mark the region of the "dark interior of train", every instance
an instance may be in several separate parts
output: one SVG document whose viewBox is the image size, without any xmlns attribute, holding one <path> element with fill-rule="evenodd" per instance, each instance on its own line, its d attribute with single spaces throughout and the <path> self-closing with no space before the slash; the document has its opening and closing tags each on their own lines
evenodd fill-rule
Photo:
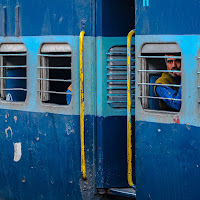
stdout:
<svg viewBox="0 0 200 200">
<path fill-rule="evenodd" d="M 49 71 L 49 76 L 48 78 L 50 79 L 49 84 L 49 91 L 60 92 L 66 92 L 71 83 L 71 69 L 48 69 Z M 48 66 L 46 67 L 70 67 L 71 65 L 71 57 L 61 57 L 57 56 L 55 57 L 45 57 L 45 62 Z M 49 93 L 49 100 L 45 101 L 42 102 L 47 103 L 52 103 L 61 105 L 65 105 L 67 104 L 66 99 L 66 94 L 53 93 Z M 51 55 L 59 55 L 59 53 L 55 53 Z M 53 79 L 60 79 L 57 81 L 53 81 Z M 68 82 L 63 82 L 65 81 L 70 81 Z"/>
</svg>

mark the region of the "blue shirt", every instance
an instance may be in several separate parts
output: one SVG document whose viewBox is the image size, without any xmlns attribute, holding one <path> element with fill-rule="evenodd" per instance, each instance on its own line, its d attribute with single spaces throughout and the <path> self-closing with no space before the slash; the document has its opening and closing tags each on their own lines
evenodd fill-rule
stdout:
<svg viewBox="0 0 200 200">
<path fill-rule="evenodd" d="M 66 97 L 67 105 L 69 105 L 71 101 L 72 95 L 73 94 L 67 94 Z M 72 93 L 68 88 L 67 93 Z"/>
<path fill-rule="evenodd" d="M 165 86 L 157 86 L 156 89 L 157 95 L 160 97 L 166 98 L 181 99 L 181 86 L 179 89 L 177 93 L 177 91 L 172 89 L 172 88 Z M 181 101 L 171 100 L 166 99 L 162 99 L 167 105 L 170 108 L 177 111 L 180 111 L 181 105 Z"/>
</svg>

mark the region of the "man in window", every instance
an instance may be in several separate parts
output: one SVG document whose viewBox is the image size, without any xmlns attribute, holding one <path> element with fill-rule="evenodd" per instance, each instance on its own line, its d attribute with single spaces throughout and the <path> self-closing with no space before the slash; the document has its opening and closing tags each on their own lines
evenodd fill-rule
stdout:
<svg viewBox="0 0 200 200">
<path fill-rule="evenodd" d="M 157 84 L 161 84 L 160 86 L 155 86 L 154 89 L 156 96 L 164 98 L 169 98 L 167 99 L 160 99 L 159 102 L 160 108 L 161 110 L 174 111 L 180 111 L 181 105 L 181 101 L 177 101 L 177 99 L 181 99 L 181 87 L 175 87 L 175 85 L 181 85 L 181 73 L 175 72 L 165 72 L 163 73 L 162 73 L 161 77 L 157 79 L 155 83 Z M 167 70 L 170 70 L 181 71 L 181 59 L 172 58 L 177 55 L 164 55 L 167 56 L 171 56 L 173 57 L 171 58 L 166 58 L 166 62 Z M 161 85 L 164 84 L 171 84 L 174 86 L 167 86 Z"/>
</svg>

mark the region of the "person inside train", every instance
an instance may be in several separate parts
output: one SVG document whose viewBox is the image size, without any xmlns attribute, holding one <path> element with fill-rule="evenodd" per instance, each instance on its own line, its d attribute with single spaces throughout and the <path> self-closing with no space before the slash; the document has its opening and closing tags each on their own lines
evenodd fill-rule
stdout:
<svg viewBox="0 0 200 200">
<path fill-rule="evenodd" d="M 181 101 L 177 101 L 176 99 L 181 99 L 181 87 L 178 87 L 161 85 L 159 86 L 155 86 L 154 89 L 155 95 L 158 97 L 167 98 L 169 99 L 160 99 L 159 101 L 159 105 L 161 110 L 174 111 L 180 111 L 181 105 Z M 155 83 L 158 84 L 166 84 L 181 85 L 181 73 L 175 72 L 166 72 L 162 73 L 161 77 L 157 79 Z M 169 70 L 181 71 L 181 59 L 171 58 L 166 58 L 165 63 L 166 61 L 166 65 L 168 71 Z M 167 56 L 178 56 L 175 54 L 171 54 L 169 55 L 164 55 Z"/>
<path fill-rule="evenodd" d="M 72 96 L 71 92 L 72 94 L 72 85 L 71 83 L 67 90 L 68 95 L 67 93 L 66 97 L 67 105 L 69 105 L 71 101 Z"/>
</svg>

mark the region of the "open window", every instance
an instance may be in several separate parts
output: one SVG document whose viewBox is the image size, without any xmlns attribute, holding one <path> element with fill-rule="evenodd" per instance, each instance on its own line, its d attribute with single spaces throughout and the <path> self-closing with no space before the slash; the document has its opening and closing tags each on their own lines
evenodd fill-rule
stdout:
<svg viewBox="0 0 200 200">
<path fill-rule="evenodd" d="M 70 101 L 67 101 L 67 95 L 72 95 L 71 90 L 72 86 L 71 77 L 71 49 L 69 45 L 70 44 L 44 44 L 41 49 L 41 53 L 39 54 L 40 58 L 40 66 L 38 67 L 39 71 L 38 75 L 39 87 L 40 88 L 38 91 L 40 94 L 41 101 L 44 103 L 49 103 L 62 105 L 66 105 L 70 104 Z"/>
<path fill-rule="evenodd" d="M 26 69 L 26 48 L 24 44 L 1 44 L 0 49 L 0 67 L 1 65 L 0 72 L 0 86 L 1 100 L 23 102 L 26 98 L 27 85 L 26 78 L 27 80 Z"/>
<path fill-rule="evenodd" d="M 107 54 L 107 103 L 112 107 L 118 109 L 127 108 L 127 46 L 115 46 L 111 48 Z M 135 51 L 134 46 L 132 46 L 131 51 L 131 89 L 132 107 L 135 107 L 134 99 L 135 95 Z"/>
<path fill-rule="evenodd" d="M 159 110 L 172 111 L 177 112 L 180 110 L 181 102 L 181 52 L 180 47 L 176 44 L 172 44 L 166 43 L 168 44 L 145 44 L 142 49 L 141 56 L 139 56 L 140 60 L 139 78 L 139 82 L 138 85 L 140 89 L 140 95 L 139 97 L 141 101 L 142 106 L 144 109 Z M 173 65 L 173 67 L 169 66 Z"/>
</svg>

